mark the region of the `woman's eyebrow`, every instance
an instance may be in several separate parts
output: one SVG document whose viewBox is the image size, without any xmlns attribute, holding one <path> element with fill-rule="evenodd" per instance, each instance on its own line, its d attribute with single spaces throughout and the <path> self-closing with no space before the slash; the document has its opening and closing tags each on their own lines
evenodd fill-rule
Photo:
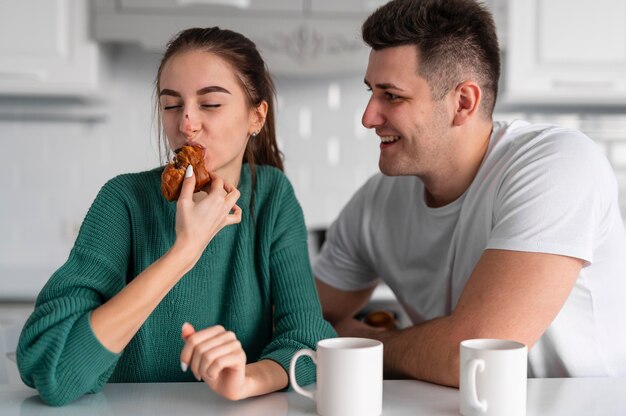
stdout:
<svg viewBox="0 0 626 416">
<path fill-rule="evenodd" d="M 210 93 L 217 92 L 231 94 L 228 90 L 222 87 L 218 86 L 208 86 L 203 88 L 202 88 L 195 93 L 198 95 L 202 95 Z M 168 96 L 181 97 L 181 95 L 179 92 L 169 89 L 162 89 L 159 94 L 159 96 L 168 95 Z"/>
<path fill-rule="evenodd" d="M 207 86 L 197 91 L 197 95 L 203 95 L 209 93 L 215 92 L 219 92 L 228 94 L 232 94 L 228 90 L 222 87 L 218 86 Z"/>
<path fill-rule="evenodd" d="M 159 97 L 165 95 L 173 96 L 175 97 L 179 97 L 181 96 L 180 93 L 170 89 L 162 89 L 159 93 Z"/>
</svg>

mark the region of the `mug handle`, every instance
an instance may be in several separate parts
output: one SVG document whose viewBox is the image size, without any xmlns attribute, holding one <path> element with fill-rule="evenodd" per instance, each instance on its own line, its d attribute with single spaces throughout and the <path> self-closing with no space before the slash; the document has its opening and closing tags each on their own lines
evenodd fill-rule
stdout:
<svg viewBox="0 0 626 416">
<path fill-rule="evenodd" d="M 482 372 L 485 368 L 485 364 L 484 360 L 480 359 L 473 359 L 468 362 L 467 367 L 467 373 L 468 381 L 467 379 L 468 393 L 469 397 L 468 398 L 470 406 L 478 410 L 483 413 L 487 411 L 488 404 L 486 400 L 480 400 L 478 397 L 476 385 L 476 376 L 478 371 Z"/>
<path fill-rule="evenodd" d="M 309 356 L 317 366 L 316 357 L 316 353 L 309 349 L 303 349 L 296 352 L 292 358 L 290 362 L 289 376 L 291 384 L 296 392 L 315 401 L 315 392 L 306 390 L 299 385 L 296 380 L 296 363 L 299 357 L 304 356 Z"/>
</svg>

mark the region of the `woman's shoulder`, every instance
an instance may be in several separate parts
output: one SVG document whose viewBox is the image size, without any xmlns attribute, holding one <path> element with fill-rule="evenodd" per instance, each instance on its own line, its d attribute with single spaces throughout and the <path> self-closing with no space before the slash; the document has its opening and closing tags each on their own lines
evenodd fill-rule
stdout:
<svg viewBox="0 0 626 416">
<path fill-rule="evenodd" d="M 267 165 L 254 165 L 257 173 L 257 178 L 262 178 L 266 180 L 283 181 L 288 181 L 287 177 L 283 171 L 273 166 Z"/>
<path fill-rule="evenodd" d="M 295 192 L 290 181 L 284 172 L 279 169 L 272 166 L 264 165 L 255 165 L 255 178 L 254 191 L 255 205 L 259 206 L 264 205 L 272 205 L 279 204 L 281 205 L 287 202 L 292 203 L 296 200 Z"/>
<path fill-rule="evenodd" d="M 275 167 L 267 165 L 255 165 L 255 188 L 256 192 L 269 192 L 271 193 L 279 191 L 283 189 L 288 189 L 292 188 L 291 183 L 285 173 L 281 170 Z"/>
<path fill-rule="evenodd" d="M 120 195 L 137 195 L 137 193 L 144 194 L 152 194 L 154 190 L 153 188 L 160 188 L 161 174 L 163 167 L 160 167 L 144 171 L 118 174 L 107 181 L 103 186 L 99 194 L 107 194 L 114 193 Z"/>
</svg>

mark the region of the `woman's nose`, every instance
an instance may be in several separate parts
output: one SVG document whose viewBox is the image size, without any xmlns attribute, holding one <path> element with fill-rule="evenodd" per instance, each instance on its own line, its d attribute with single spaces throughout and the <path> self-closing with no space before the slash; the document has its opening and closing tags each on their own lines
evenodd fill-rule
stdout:
<svg viewBox="0 0 626 416">
<path fill-rule="evenodd" d="M 198 117 L 192 112 L 186 109 L 183 113 L 180 123 L 179 130 L 188 138 L 192 138 L 200 129 L 200 123 Z"/>
<path fill-rule="evenodd" d="M 378 126 L 383 124 L 384 120 L 375 101 L 371 98 L 370 98 L 362 116 L 362 125 L 369 129 L 374 128 Z"/>
</svg>

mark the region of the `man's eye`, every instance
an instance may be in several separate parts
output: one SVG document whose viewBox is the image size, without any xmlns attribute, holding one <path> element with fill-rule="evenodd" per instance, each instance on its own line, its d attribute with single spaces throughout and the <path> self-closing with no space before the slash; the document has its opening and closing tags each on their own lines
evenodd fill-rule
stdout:
<svg viewBox="0 0 626 416">
<path fill-rule="evenodd" d="M 392 101 L 400 98 L 400 97 L 394 94 L 387 92 L 385 92 L 385 97 L 386 95 L 387 99 Z"/>
</svg>

